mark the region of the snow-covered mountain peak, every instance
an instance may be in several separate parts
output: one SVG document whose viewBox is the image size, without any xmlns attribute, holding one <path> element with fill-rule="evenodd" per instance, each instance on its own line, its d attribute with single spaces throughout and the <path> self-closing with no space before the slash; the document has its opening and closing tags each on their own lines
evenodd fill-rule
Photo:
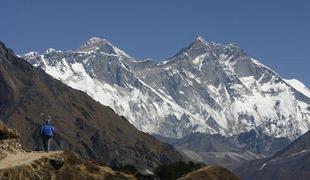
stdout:
<svg viewBox="0 0 310 180">
<path fill-rule="evenodd" d="M 83 48 L 83 46 L 96 45 L 101 43 L 105 43 L 112 44 L 105 39 L 100 38 L 96 37 L 91 37 L 90 39 L 85 42 L 82 46 Z"/>
<path fill-rule="evenodd" d="M 179 55 L 184 56 L 184 54 L 188 55 L 193 59 L 206 53 L 206 52 L 210 55 L 215 57 L 219 57 L 223 55 L 229 56 L 236 55 L 246 55 L 245 51 L 239 46 L 235 43 L 227 44 L 222 44 L 211 41 L 210 42 L 206 41 L 203 37 L 199 36 L 195 38 L 195 40 L 186 47 L 182 49 L 179 53 L 178 53 L 173 57 L 181 56 Z"/>
<path fill-rule="evenodd" d="M 182 49 L 176 54 L 171 58 L 168 60 L 164 61 L 160 63 L 162 65 L 169 64 L 179 60 L 180 59 L 185 59 L 183 58 L 190 59 L 194 59 L 194 58 L 207 52 L 210 47 L 211 44 L 206 41 L 203 37 L 199 36 L 195 38 L 196 39 L 184 48 Z"/>
<path fill-rule="evenodd" d="M 90 43 L 103 42 L 109 42 L 105 39 L 104 39 L 96 37 L 92 37 L 86 42 Z"/>
<path fill-rule="evenodd" d="M 52 48 L 48 48 L 45 53 L 47 54 L 54 53 L 61 53 L 62 51 L 60 50 L 56 50 Z"/>
<path fill-rule="evenodd" d="M 310 98 L 310 89 L 307 88 L 303 83 L 296 79 L 284 79 L 288 84 L 300 92 L 306 96 Z"/>
<path fill-rule="evenodd" d="M 118 48 L 108 41 L 108 40 L 96 37 L 92 37 L 83 44 L 78 50 L 78 51 L 83 52 L 93 52 L 97 51 L 98 52 L 102 52 L 108 54 L 121 56 L 130 57 L 130 56 L 123 51 Z"/>
<path fill-rule="evenodd" d="M 187 46 L 181 50 L 171 58 L 160 63 L 159 64 L 160 66 L 165 65 L 173 64 L 177 63 L 177 65 L 181 59 L 184 63 L 192 62 L 196 65 L 198 64 L 199 66 L 199 70 L 203 65 L 203 64 L 208 62 L 209 61 L 230 61 L 243 59 L 245 58 L 240 58 L 247 56 L 247 55 L 244 50 L 235 43 L 227 44 L 222 44 L 211 41 L 206 41 L 203 37 L 199 36 L 196 39 Z M 230 63 L 232 62 L 228 62 L 225 64 Z"/>
<path fill-rule="evenodd" d="M 82 45 L 78 51 L 72 51 L 57 53 L 51 53 L 39 55 L 33 52 L 23 56 L 25 59 L 35 66 L 40 67 L 49 74 L 76 89 L 82 90 L 99 102 L 110 107 L 120 114 L 128 118 L 131 123 L 140 130 L 150 133 L 154 133 L 169 137 L 181 137 L 193 132 L 220 134 L 228 136 L 258 128 L 262 128 L 264 133 L 273 137 L 286 137 L 293 139 L 310 129 L 310 98 L 299 93 L 300 89 L 284 81 L 278 74 L 256 60 L 247 55 L 238 45 L 234 44 L 225 45 L 213 42 L 206 42 L 202 37 L 198 37 L 193 42 L 184 48 L 176 55 L 158 64 L 150 60 L 136 61 L 104 39 L 92 38 Z"/>
<path fill-rule="evenodd" d="M 79 49 L 79 51 L 82 51 L 87 52 L 96 50 L 103 46 L 105 46 L 109 47 L 113 49 L 114 46 L 108 41 L 106 39 L 102 39 L 97 37 L 93 37 L 91 38 L 84 43 Z"/>
<path fill-rule="evenodd" d="M 207 44 L 207 41 L 201 36 L 197 36 L 195 40 L 195 41 L 199 41 L 205 44 Z"/>
<path fill-rule="evenodd" d="M 40 56 L 40 54 L 39 53 L 35 51 L 32 51 L 28 53 L 23 55 L 25 57 L 33 57 Z"/>
</svg>

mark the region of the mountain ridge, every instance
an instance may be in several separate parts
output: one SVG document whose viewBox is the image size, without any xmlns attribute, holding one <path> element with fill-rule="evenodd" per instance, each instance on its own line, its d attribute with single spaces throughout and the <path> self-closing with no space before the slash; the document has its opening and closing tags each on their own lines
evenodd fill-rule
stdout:
<svg viewBox="0 0 310 180">
<path fill-rule="evenodd" d="M 248 161 L 253 160 L 270 157 L 272 156 L 283 148 L 284 148 L 291 142 L 285 138 L 273 138 L 265 135 L 260 131 L 251 130 L 250 132 L 245 132 L 238 135 L 227 137 L 223 136 L 219 134 L 210 134 L 194 133 L 187 135 L 180 139 L 165 138 L 157 135 L 154 136 L 161 141 L 168 143 L 172 145 L 180 152 L 184 154 L 192 159 L 196 161 L 201 162 L 208 164 L 218 165 L 226 168 L 232 170 L 244 163 Z"/>
<path fill-rule="evenodd" d="M 235 169 L 233 171 L 243 179 L 272 179 L 276 180 L 277 179 L 281 180 L 290 179 L 309 179 L 310 149 L 310 131 L 307 132 L 275 154 L 271 157 L 257 160 L 250 161 L 243 164 Z"/>
<path fill-rule="evenodd" d="M 198 132 L 215 134 L 217 133 L 228 136 L 262 127 L 265 134 L 275 137 L 286 137 L 294 139 L 309 129 L 310 125 L 310 99 L 283 80 L 277 73 L 246 54 L 241 48 L 234 44 L 223 45 L 214 42 L 209 43 L 198 37 L 194 42 L 184 48 L 171 58 L 163 62 L 155 63 L 149 60 L 139 61 L 133 58 L 120 55 L 112 55 L 98 52 L 82 53 L 75 51 L 60 52 L 53 55 L 49 53 L 35 56 L 28 54 L 22 56 L 35 66 L 40 67 L 55 78 L 76 89 L 82 90 L 101 103 L 114 109 L 118 114 L 123 115 L 136 127 L 140 130 L 169 137 L 179 138 L 193 132 Z"/>
</svg>

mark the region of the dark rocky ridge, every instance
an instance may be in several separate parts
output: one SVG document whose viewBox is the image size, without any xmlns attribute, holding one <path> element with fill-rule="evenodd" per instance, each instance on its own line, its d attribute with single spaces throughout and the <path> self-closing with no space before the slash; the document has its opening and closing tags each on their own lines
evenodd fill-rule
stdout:
<svg viewBox="0 0 310 180">
<path fill-rule="evenodd" d="M 160 164 L 168 164 L 182 159 L 181 155 L 172 147 L 169 145 L 161 143 L 153 137 L 136 129 L 124 118 L 119 116 L 110 108 L 100 104 L 81 91 L 75 90 L 54 79 L 39 68 L 34 67 L 24 60 L 16 56 L 11 50 L 6 48 L 4 44 L 0 42 L 0 117 L 7 126 L 18 129 L 21 135 L 21 143 L 25 149 L 32 150 L 39 149 L 41 143 L 38 133 L 39 126 L 44 122 L 44 117 L 40 116 L 42 112 L 46 115 L 52 115 L 53 119 L 53 123 L 57 129 L 57 133 L 52 144 L 52 149 L 64 149 L 71 150 L 86 158 L 100 160 L 112 166 L 124 164 L 130 164 L 134 165 L 139 169 L 152 169 L 156 167 Z"/>
</svg>

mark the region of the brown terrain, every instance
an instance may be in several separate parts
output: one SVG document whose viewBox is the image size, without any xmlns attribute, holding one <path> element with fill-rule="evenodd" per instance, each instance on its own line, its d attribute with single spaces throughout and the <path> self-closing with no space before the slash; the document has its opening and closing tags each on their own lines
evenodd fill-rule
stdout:
<svg viewBox="0 0 310 180">
<path fill-rule="evenodd" d="M 10 127 L 18 130 L 21 135 L 21 143 L 24 149 L 29 150 L 39 150 L 42 146 L 39 134 L 39 129 L 47 115 L 52 115 L 52 123 L 56 128 L 56 134 L 51 144 L 53 150 L 70 150 L 87 159 L 91 159 L 103 162 L 110 166 L 119 166 L 129 164 L 133 165 L 142 172 L 147 172 L 151 171 L 159 165 L 169 164 L 184 159 L 172 146 L 160 142 L 150 135 L 139 131 L 124 118 L 119 116 L 110 108 L 100 104 L 81 91 L 75 90 L 65 85 L 48 75 L 40 69 L 34 67 L 24 60 L 18 57 L 2 43 L 0 43 L 0 118 L 3 123 Z M 56 153 L 52 156 L 63 156 Z"/>
<path fill-rule="evenodd" d="M 29 179 L 48 179 L 52 180 L 55 179 L 116 179 L 125 180 L 136 179 L 134 176 L 112 170 L 111 168 L 103 164 L 92 161 L 85 160 L 76 156 L 72 153 L 67 151 L 53 151 L 48 153 L 39 151 L 27 152 L 22 149 L 19 143 L 19 134 L 14 130 L 7 128 L 0 122 L 0 179 L 10 180 Z"/>
<path fill-rule="evenodd" d="M 224 168 L 213 166 L 204 166 L 201 164 L 179 162 L 172 165 L 167 165 L 159 174 L 163 175 L 162 173 L 168 175 L 161 178 L 156 176 L 145 176 L 136 172 L 132 173 L 129 169 L 120 171 L 113 170 L 105 164 L 94 161 L 86 160 L 77 156 L 73 153 L 68 151 L 53 151 L 49 152 L 35 151 L 27 151 L 23 150 L 19 142 L 20 136 L 16 130 L 8 128 L 0 122 L 0 180 L 30 180 L 34 179 L 53 180 L 66 180 L 71 179 L 82 180 L 86 179 L 91 180 L 128 180 L 145 179 L 149 180 L 156 179 L 178 179 L 174 176 L 182 170 L 182 174 L 187 174 L 180 178 L 182 180 L 229 180 L 236 180 L 240 179 Z M 190 172 L 189 174 L 184 173 L 185 171 Z M 175 174 L 175 175 L 171 176 L 171 174 Z"/>
<path fill-rule="evenodd" d="M 214 166 L 207 166 L 194 171 L 189 173 L 183 177 L 178 179 L 181 180 L 238 180 L 241 178 L 239 178 L 232 173 L 226 169 L 222 167 Z"/>
</svg>

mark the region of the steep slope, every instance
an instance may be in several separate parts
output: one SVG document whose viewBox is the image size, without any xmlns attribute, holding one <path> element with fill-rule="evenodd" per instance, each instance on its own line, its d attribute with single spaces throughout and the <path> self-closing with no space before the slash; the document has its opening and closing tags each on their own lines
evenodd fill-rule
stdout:
<svg viewBox="0 0 310 180">
<path fill-rule="evenodd" d="M 8 128 L 1 123 L 0 124 L 0 175 L 1 179 L 11 180 L 26 179 L 97 179 L 137 179 L 132 175 L 125 174 L 113 170 L 105 165 L 93 161 L 89 161 L 78 157 L 71 152 L 53 151 L 48 153 L 44 152 L 27 152 L 22 149 L 19 143 L 19 133 L 15 130 Z"/>
<path fill-rule="evenodd" d="M 239 175 L 243 179 L 271 179 L 275 180 L 279 179 L 283 180 L 288 179 L 309 179 L 310 175 L 310 131 L 309 131 L 297 139 L 286 147 L 274 155 L 273 157 L 249 162 L 242 165 L 234 170 L 235 173 Z"/>
<path fill-rule="evenodd" d="M 140 61 L 136 60 L 103 39 L 92 38 L 75 51 L 58 51 L 51 49 L 41 55 L 35 52 L 28 53 L 23 57 L 36 67 L 40 67 L 55 78 L 76 89 L 82 90 L 101 103 L 110 107 L 119 114 L 124 116 L 137 128 L 143 131 L 168 137 L 179 138 L 191 133 L 196 132 L 229 136 L 254 129 L 262 128 L 264 134 L 274 137 L 286 137 L 293 140 L 310 129 L 310 98 L 301 93 L 298 88 L 289 84 L 273 71 L 249 56 L 239 47 L 234 44 L 224 45 L 206 41 L 199 36 L 195 41 L 171 58 L 158 64 L 150 60 Z"/>
<path fill-rule="evenodd" d="M 54 140 L 52 143 L 52 149 L 64 149 L 71 150 L 86 158 L 94 159 L 105 162 L 111 166 L 117 166 L 127 164 L 135 165 L 138 169 L 147 171 L 155 168 L 160 164 L 166 164 L 180 160 L 181 158 L 180 154 L 169 145 L 161 143 L 150 135 L 140 132 L 123 117 L 118 116 L 113 110 L 100 104 L 81 91 L 75 90 L 54 79 L 39 68 L 34 67 L 24 60 L 15 56 L 13 52 L 5 47 L 3 43 L 0 43 L 0 119 L 9 126 L 15 128 L 22 134 L 21 138 L 21 142 L 24 147 L 31 150 L 36 149 L 42 146 L 38 132 L 40 126 L 44 121 L 44 116 L 51 115 L 57 132 Z"/>
</svg>

